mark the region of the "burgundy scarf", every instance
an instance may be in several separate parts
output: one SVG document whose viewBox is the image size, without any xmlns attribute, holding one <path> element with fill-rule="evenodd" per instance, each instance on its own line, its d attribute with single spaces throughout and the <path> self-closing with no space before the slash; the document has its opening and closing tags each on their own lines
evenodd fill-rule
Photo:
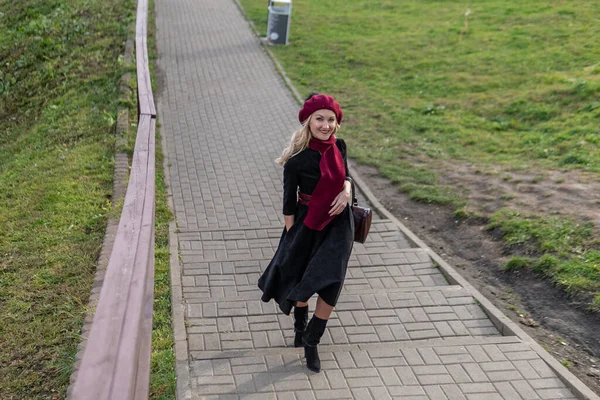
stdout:
<svg viewBox="0 0 600 400">
<path fill-rule="evenodd" d="M 311 137 L 309 144 L 309 148 L 321 152 L 320 166 L 321 176 L 311 196 L 306 217 L 303 223 L 310 229 L 321 231 L 335 216 L 329 216 L 329 211 L 332 207 L 331 204 L 335 198 L 342 190 L 346 176 L 344 161 L 340 151 L 336 145 L 336 137 L 332 134 L 328 140 L 322 141 Z"/>
</svg>

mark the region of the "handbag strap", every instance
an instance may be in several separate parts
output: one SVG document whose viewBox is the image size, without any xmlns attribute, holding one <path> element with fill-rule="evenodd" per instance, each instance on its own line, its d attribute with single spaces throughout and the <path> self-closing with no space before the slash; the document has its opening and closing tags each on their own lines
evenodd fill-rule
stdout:
<svg viewBox="0 0 600 400">
<path fill-rule="evenodd" d="M 355 187 L 354 181 L 350 178 L 351 186 L 352 204 L 352 206 L 357 206 L 358 204 Z"/>
</svg>

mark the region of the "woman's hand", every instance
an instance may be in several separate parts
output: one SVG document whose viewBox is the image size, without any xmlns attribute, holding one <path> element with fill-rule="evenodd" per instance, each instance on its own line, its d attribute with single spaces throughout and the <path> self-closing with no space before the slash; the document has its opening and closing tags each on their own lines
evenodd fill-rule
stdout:
<svg viewBox="0 0 600 400">
<path fill-rule="evenodd" d="M 284 215 L 284 219 L 286 232 L 290 230 L 294 223 L 295 216 L 293 215 Z"/>
<path fill-rule="evenodd" d="M 350 198 L 350 191 L 351 185 L 349 181 L 345 181 L 344 185 L 344 189 L 339 193 L 331 204 L 332 207 L 329 212 L 329 216 L 338 215 L 344 210 L 348 203 Z"/>
</svg>

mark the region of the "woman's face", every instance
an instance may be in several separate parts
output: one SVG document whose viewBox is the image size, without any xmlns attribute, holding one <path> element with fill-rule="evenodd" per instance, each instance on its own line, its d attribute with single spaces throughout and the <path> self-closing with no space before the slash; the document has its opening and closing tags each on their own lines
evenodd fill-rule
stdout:
<svg viewBox="0 0 600 400">
<path fill-rule="evenodd" d="M 333 133 L 337 123 L 335 114 L 333 111 L 326 109 L 322 109 L 314 112 L 310 121 L 309 126 L 312 136 L 317 139 L 325 141 L 328 140 L 332 133 Z"/>
</svg>

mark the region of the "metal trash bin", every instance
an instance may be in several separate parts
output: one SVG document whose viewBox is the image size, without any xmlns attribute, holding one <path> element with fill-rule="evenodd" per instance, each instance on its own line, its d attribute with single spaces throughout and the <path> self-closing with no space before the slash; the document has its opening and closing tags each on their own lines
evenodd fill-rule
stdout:
<svg viewBox="0 0 600 400">
<path fill-rule="evenodd" d="M 288 44 L 291 14 L 292 0 L 270 0 L 268 9 L 267 34 L 267 40 L 274 44 Z"/>
</svg>

